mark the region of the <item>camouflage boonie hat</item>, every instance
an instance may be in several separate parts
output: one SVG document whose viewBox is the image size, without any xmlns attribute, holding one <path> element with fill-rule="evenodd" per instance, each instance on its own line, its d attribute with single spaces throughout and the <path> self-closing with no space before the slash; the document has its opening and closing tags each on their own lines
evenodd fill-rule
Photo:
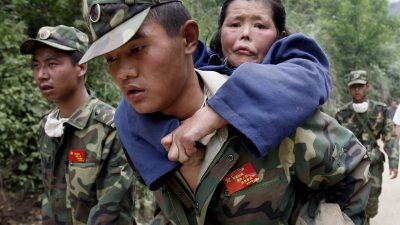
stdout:
<svg viewBox="0 0 400 225">
<path fill-rule="evenodd" d="M 38 43 L 43 43 L 50 46 L 61 50 L 68 51 L 74 51 L 76 50 L 84 54 L 88 47 L 89 43 L 89 39 L 87 35 L 76 28 L 62 25 L 59 25 L 54 27 L 47 26 L 40 28 L 36 37 L 29 39 L 22 43 L 20 47 L 20 52 L 23 54 L 33 54 L 34 51 Z"/>
<path fill-rule="evenodd" d="M 148 14 L 151 7 L 170 2 L 182 2 L 179 0 L 83 0 L 83 10 L 84 18 L 87 22 L 94 42 L 92 44 L 87 52 L 81 59 L 80 63 L 84 63 L 96 57 L 117 49 L 131 39 L 140 27 Z"/>
<path fill-rule="evenodd" d="M 355 71 L 352 71 L 349 75 L 348 87 L 354 84 L 367 84 L 368 82 L 367 76 L 367 72 L 364 70 L 359 70 Z"/>
</svg>

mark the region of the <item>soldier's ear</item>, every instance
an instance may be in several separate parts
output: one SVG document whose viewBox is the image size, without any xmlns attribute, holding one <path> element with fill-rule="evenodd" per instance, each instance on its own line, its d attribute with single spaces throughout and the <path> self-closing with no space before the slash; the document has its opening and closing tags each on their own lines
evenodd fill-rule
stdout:
<svg viewBox="0 0 400 225">
<path fill-rule="evenodd" d="M 198 42 L 199 36 L 199 28 L 197 22 L 193 20 L 188 20 L 182 26 L 180 31 L 184 41 L 185 45 L 185 53 L 190 54 L 191 54 L 196 50 Z"/>
<path fill-rule="evenodd" d="M 88 68 L 88 64 L 87 63 L 83 63 L 85 64 L 76 65 L 76 67 L 78 71 L 78 77 L 84 77 L 84 76 L 86 73 Z"/>
</svg>

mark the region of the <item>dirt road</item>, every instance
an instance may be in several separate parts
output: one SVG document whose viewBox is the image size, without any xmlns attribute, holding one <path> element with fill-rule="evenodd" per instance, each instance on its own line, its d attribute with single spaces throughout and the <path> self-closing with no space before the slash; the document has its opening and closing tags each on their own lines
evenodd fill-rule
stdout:
<svg viewBox="0 0 400 225">
<path fill-rule="evenodd" d="M 379 199 L 380 202 L 378 215 L 370 221 L 370 225 L 389 225 L 400 224 L 400 176 L 393 180 L 389 179 L 389 170 L 386 161 L 385 163 L 385 170 L 383 176 L 382 193 Z"/>
</svg>

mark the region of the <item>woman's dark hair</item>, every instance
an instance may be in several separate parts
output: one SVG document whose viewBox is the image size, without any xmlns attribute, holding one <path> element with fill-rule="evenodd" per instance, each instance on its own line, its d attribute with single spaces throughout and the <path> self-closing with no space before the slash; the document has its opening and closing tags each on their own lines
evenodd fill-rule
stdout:
<svg viewBox="0 0 400 225">
<path fill-rule="evenodd" d="M 288 31 L 286 27 L 286 15 L 285 8 L 282 1 L 280 0 L 255 0 L 258 1 L 262 1 L 266 4 L 270 6 L 271 6 L 272 12 L 272 16 L 273 22 L 277 30 L 278 35 L 277 39 L 283 38 L 279 35 L 284 31 L 288 34 Z M 226 17 L 227 11 L 227 9 L 231 3 L 235 1 L 236 0 L 225 0 L 222 6 L 218 21 L 218 27 L 217 31 L 213 36 L 210 42 L 210 48 L 217 52 L 218 53 L 222 53 L 221 36 L 221 29 Z"/>
</svg>

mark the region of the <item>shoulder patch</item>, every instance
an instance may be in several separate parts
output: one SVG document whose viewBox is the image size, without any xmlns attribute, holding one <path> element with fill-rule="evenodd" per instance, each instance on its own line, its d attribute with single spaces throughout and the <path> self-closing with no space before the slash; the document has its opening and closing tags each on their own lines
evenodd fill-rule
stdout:
<svg viewBox="0 0 400 225">
<path fill-rule="evenodd" d="M 96 120 L 98 121 L 114 128 L 115 127 L 114 123 L 114 119 L 115 109 L 111 106 L 99 100 L 98 100 L 95 105 L 93 109 L 93 112 Z"/>
<path fill-rule="evenodd" d="M 372 100 L 369 100 L 372 104 L 374 108 L 375 108 L 375 107 L 379 109 L 379 111 L 381 110 L 385 110 L 387 109 L 387 105 L 385 103 Z"/>
<path fill-rule="evenodd" d="M 375 100 L 375 103 L 376 105 L 381 106 L 386 108 L 387 106 L 385 103 L 381 102 L 376 102 Z"/>
<path fill-rule="evenodd" d="M 350 110 L 350 106 L 352 103 L 353 102 L 348 102 L 350 103 L 347 103 L 341 107 L 339 109 L 337 113 L 339 113 L 343 111 Z"/>
</svg>

